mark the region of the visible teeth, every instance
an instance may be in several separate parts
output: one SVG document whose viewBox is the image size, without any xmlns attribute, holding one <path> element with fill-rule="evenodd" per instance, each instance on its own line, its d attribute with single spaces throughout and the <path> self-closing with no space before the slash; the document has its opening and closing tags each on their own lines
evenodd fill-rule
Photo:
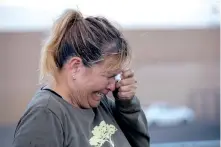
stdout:
<svg viewBox="0 0 221 147">
<path fill-rule="evenodd" d="M 98 92 L 95 94 L 100 97 L 101 96 L 103 96 L 103 94 Z"/>
</svg>

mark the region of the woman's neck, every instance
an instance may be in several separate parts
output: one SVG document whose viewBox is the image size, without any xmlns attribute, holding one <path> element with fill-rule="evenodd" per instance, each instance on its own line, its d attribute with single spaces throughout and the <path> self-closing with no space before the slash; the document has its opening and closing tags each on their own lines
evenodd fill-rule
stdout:
<svg viewBox="0 0 221 147">
<path fill-rule="evenodd" d="M 55 83 L 51 84 L 50 88 L 57 93 L 66 101 L 75 107 L 79 107 L 79 104 L 78 106 L 77 102 L 73 96 L 72 92 L 71 92 L 70 88 L 69 88 L 63 84 L 62 83 L 58 83 L 54 82 Z"/>
</svg>

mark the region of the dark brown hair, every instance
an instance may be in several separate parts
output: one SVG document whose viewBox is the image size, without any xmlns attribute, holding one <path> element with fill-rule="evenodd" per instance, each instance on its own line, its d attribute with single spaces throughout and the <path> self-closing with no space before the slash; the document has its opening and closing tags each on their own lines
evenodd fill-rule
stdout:
<svg viewBox="0 0 221 147">
<path fill-rule="evenodd" d="M 114 66 L 118 67 L 123 64 L 130 60 L 131 56 L 131 52 L 128 47 L 128 44 L 124 38 L 121 32 L 110 23 L 106 18 L 102 17 L 88 17 L 84 18 L 80 12 L 75 10 L 68 10 L 64 12 L 54 24 L 51 34 L 48 40 L 45 44 L 42 49 L 40 64 L 40 81 L 42 81 L 45 77 L 49 76 L 54 77 L 57 72 L 62 69 L 63 66 L 68 59 L 74 56 L 77 56 L 81 58 L 85 66 L 89 67 L 98 62 L 104 59 L 105 56 L 116 54 L 118 55 L 119 64 Z"/>
</svg>

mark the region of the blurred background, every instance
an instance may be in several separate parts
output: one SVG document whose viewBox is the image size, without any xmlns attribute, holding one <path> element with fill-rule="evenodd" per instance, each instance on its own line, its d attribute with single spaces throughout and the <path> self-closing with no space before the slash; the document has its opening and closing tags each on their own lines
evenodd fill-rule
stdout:
<svg viewBox="0 0 221 147">
<path fill-rule="evenodd" d="M 38 87 L 38 65 L 41 47 L 48 34 L 54 20 L 67 8 L 78 8 L 85 16 L 92 15 L 99 15 L 107 17 L 120 27 L 129 42 L 134 54 L 132 65 L 139 83 L 137 94 L 140 99 L 149 124 L 149 130 L 152 146 L 167 147 L 191 146 L 210 147 L 218 147 L 220 139 L 220 26 L 220 0 L 143 0 L 129 1 L 123 0 L 119 1 L 115 0 L 110 1 L 104 0 L 56 0 L 0 0 L 0 100 L 0 147 L 11 147 L 15 126 L 21 116 L 25 110 L 28 103 Z"/>
</svg>

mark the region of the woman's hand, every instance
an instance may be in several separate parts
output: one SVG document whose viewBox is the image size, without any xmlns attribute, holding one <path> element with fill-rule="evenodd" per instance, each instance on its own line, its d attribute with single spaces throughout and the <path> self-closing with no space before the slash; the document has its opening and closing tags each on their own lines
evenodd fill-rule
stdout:
<svg viewBox="0 0 221 147">
<path fill-rule="evenodd" d="M 116 83 L 116 90 L 114 92 L 114 96 L 118 98 L 119 99 L 124 99 L 124 100 L 128 99 L 132 99 L 134 96 L 136 92 L 137 86 L 137 81 L 135 80 L 134 73 L 131 69 L 129 69 L 122 71 L 121 78 L 121 80 L 120 81 Z"/>
</svg>

